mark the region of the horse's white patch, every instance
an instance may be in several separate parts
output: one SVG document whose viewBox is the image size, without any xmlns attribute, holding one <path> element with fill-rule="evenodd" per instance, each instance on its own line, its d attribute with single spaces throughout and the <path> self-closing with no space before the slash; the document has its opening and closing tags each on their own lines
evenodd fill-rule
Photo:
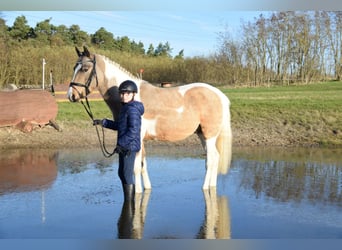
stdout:
<svg viewBox="0 0 342 250">
<path fill-rule="evenodd" d="M 141 79 L 137 78 L 129 72 L 123 68 L 122 67 L 122 66 L 117 63 L 110 60 L 106 57 L 102 57 L 103 60 L 105 64 L 105 73 L 104 73 L 110 86 L 107 87 L 117 86 L 118 87 L 123 81 L 128 80 L 133 80 L 137 85 L 137 86 L 139 90 L 140 86 Z M 115 82 L 110 80 L 115 79 Z M 139 98 L 136 100 L 140 100 L 140 97 L 136 97 Z"/>
<path fill-rule="evenodd" d="M 73 89 L 72 87 L 69 87 L 67 94 L 69 100 L 71 100 Z"/>
<path fill-rule="evenodd" d="M 144 122 L 143 123 L 146 131 L 148 135 L 152 136 L 156 136 L 157 135 L 156 128 L 157 120 L 155 119 L 144 119 Z"/>
<path fill-rule="evenodd" d="M 192 84 L 187 84 L 189 85 L 180 86 L 178 90 L 179 94 L 180 93 L 183 97 L 187 91 L 193 87 Z"/>
<path fill-rule="evenodd" d="M 183 113 L 184 109 L 184 106 L 182 106 L 179 108 L 175 110 L 179 113 Z"/>
<path fill-rule="evenodd" d="M 77 67 L 76 65 L 73 76 L 71 82 L 75 82 L 75 79 L 77 74 L 82 67 L 82 63 L 77 63 Z M 69 99 L 70 100 L 71 100 L 73 89 L 72 87 L 69 87 L 67 95 Z"/>
<path fill-rule="evenodd" d="M 105 73 L 104 73 L 108 81 L 109 80 L 114 78 L 118 78 L 118 73 L 120 73 L 120 70 L 119 72 L 115 69 L 117 69 L 117 66 L 112 63 L 114 62 L 109 61 L 106 57 L 102 57 L 105 64 Z"/>
<path fill-rule="evenodd" d="M 75 67 L 74 73 L 73 76 L 72 81 L 73 83 L 75 79 L 78 72 L 82 67 L 82 63 L 77 63 L 77 67 Z"/>
</svg>

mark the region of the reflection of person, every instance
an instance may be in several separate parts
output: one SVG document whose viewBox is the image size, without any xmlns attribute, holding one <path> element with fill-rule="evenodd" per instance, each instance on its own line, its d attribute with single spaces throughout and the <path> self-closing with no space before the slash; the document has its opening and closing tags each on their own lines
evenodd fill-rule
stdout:
<svg viewBox="0 0 342 250">
<path fill-rule="evenodd" d="M 118 174 L 122 183 L 125 201 L 128 200 L 134 200 L 135 189 L 134 170 L 134 163 L 136 154 L 141 148 L 141 117 L 144 112 L 144 105 L 140 102 L 133 99 L 138 90 L 137 86 L 133 81 L 127 80 L 120 84 L 119 90 L 122 106 L 120 110 L 118 121 L 107 120 L 109 119 L 98 120 L 94 120 L 94 126 L 99 124 L 106 128 L 112 129 L 118 131 L 117 138 L 117 145 L 114 152 L 119 153 L 119 165 Z"/>
<path fill-rule="evenodd" d="M 125 199 L 122 206 L 121 214 L 119 218 L 117 223 L 118 229 L 118 238 L 121 239 L 134 239 L 133 221 L 134 219 L 135 213 L 134 202 Z"/>
</svg>

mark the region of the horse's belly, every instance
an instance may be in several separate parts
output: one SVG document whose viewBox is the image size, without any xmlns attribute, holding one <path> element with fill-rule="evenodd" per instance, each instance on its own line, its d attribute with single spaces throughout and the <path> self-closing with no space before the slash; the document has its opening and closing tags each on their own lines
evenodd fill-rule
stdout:
<svg viewBox="0 0 342 250">
<path fill-rule="evenodd" d="M 185 134 L 175 133 L 162 133 L 155 135 L 153 135 L 146 133 L 144 137 L 145 140 L 154 140 L 165 141 L 174 142 L 183 140 L 190 136 L 190 135 L 194 133 L 190 133 Z"/>
<path fill-rule="evenodd" d="M 144 138 L 144 139 L 148 139 L 166 141 L 172 141 L 170 142 L 184 140 L 195 132 L 198 126 L 198 123 L 182 123 L 178 122 L 175 120 L 160 122 L 162 120 L 159 120 L 159 122 L 149 122 L 145 123 L 146 127 L 146 132 Z"/>
</svg>

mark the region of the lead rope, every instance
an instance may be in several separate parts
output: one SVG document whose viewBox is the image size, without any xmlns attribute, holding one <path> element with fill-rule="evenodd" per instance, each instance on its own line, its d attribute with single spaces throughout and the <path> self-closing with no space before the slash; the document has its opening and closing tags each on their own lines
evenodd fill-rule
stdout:
<svg viewBox="0 0 342 250">
<path fill-rule="evenodd" d="M 101 141 L 100 134 L 98 130 L 97 126 L 95 126 L 97 134 L 98 137 L 101 150 L 104 156 L 104 157 L 109 158 L 115 154 L 115 149 L 114 147 L 112 152 L 110 152 L 108 151 L 105 144 L 105 136 L 104 129 L 101 125 L 102 131 L 102 144 Z"/>
<path fill-rule="evenodd" d="M 115 154 L 115 147 L 111 153 L 107 148 L 105 144 L 105 134 L 104 129 L 101 125 L 102 131 L 102 138 L 101 138 L 99 130 L 97 126 L 96 124 L 95 127 L 99 143 L 101 151 L 104 156 L 104 157 L 109 158 Z M 93 115 L 87 96 L 85 97 L 86 101 L 86 105 L 81 99 L 81 103 L 94 124 L 94 121 Z"/>
</svg>

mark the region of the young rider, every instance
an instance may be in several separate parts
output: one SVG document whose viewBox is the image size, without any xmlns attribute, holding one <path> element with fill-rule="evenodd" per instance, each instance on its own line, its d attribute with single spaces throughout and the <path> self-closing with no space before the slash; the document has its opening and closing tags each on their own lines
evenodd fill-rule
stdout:
<svg viewBox="0 0 342 250">
<path fill-rule="evenodd" d="M 138 90 L 137 86 L 132 80 L 126 80 L 119 85 L 119 90 L 122 106 L 120 110 L 118 121 L 114 121 L 106 119 L 100 120 L 94 120 L 94 126 L 99 124 L 106 128 L 117 130 L 117 144 L 114 152 L 119 154 L 119 164 L 118 175 L 122 183 L 125 201 L 134 200 L 135 189 L 134 168 L 134 163 L 136 154 L 141 148 L 141 117 L 144 113 L 144 105 L 140 102 L 133 99 Z"/>
</svg>

